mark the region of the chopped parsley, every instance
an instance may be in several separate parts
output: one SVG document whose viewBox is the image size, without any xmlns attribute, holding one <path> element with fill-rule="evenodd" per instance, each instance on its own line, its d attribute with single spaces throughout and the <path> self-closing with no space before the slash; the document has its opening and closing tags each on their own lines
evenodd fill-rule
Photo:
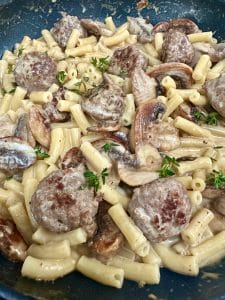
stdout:
<svg viewBox="0 0 225 300">
<path fill-rule="evenodd" d="M 11 94 L 15 92 L 16 88 L 14 88 L 7 93 L 10 93 Z"/>
<path fill-rule="evenodd" d="M 67 74 L 65 71 L 59 71 L 56 77 L 57 77 L 57 81 L 58 80 L 60 84 L 63 84 L 65 81 Z"/>
<path fill-rule="evenodd" d="M 112 148 L 112 147 L 119 146 L 118 144 L 112 143 L 107 143 L 103 145 L 102 148 L 105 152 L 109 152 Z"/>
<path fill-rule="evenodd" d="M 222 149 L 224 147 L 222 146 L 218 146 L 214 147 L 214 149 Z"/>
<path fill-rule="evenodd" d="M 198 111 L 197 110 L 194 114 L 195 119 L 200 122 L 203 122 L 209 125 L 214 125 L 214 126 L 218 125 L 218 120 L 219 114 L 216 112 L 212 112 L 208 114 L 208 115 L 202 112 Z"/>
<path fill-rule="evenodd" d="M 91 64 L 93 64 L 96 68 L 97 69 L 102 72 L 104 72 L 108 70 L 109 64 L 109 56 L 106 57 L 97 59 L 96 57 L 92 57 L 91 60 Z"/>
<path fill-rule="evenodd" d="M 177 166 L 179 166 L 179 164 L 175 158 L 174 157 L 170 157 L 166 155 L 165 155 L 163 159 L 161 167 L 159 171 L 160 177 L 166 177 L 175 175 L 174 167 Z"/>
<path fill-rule="evenodd" d="M 49 154 L 40 147 L 42 146 L 36 146 L 34 149 L 34 150 L 36 154 L 38 159 L 44 159 L 49 157 Z"/>
<path fill-rule="evenodd" d="M 20 57 L 22 55 L 24 48 L 20 48 L 18 51 L 18 57 Z"/>
<path fill-rule="evenodd" d="M 225 182 L 225 173 L 221 171 L 219 171 L 213 170 L 213 172 L 209 174 L 208 179 L 209 182 L 213 183 L 213 185 L 214 185 L 216 189 L 220 189 L 223 185 Z"/>
<path fill-rule="evenodd" d="M 86 182 L 85 183 L 81 185 L 81 189 L 83 189 L 87 187 L 89 189 L 93 187 L 96 192 L 99 190 L 100 186 L 100 184 L 101 180 L 103 184 L 105 184 L 106 178 L 109 175 L 108 172 L 107 168 L 104 168 L 101 173 L 100 175 L 94 174 L 92 171 L 88 170 L 85 171 L 84 174 L 83 174 L 86 180 Z"/>
</svg>

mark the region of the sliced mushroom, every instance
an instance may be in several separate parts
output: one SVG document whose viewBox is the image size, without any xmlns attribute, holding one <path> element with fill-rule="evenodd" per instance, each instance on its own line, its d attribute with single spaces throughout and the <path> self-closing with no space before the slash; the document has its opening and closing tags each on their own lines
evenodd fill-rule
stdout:
<svg viewBox="0 0 225 300">
<path fill-rule="evenodd" d="M 213 233 L 216 234 L 224 230 L 225 230 L 225 216 L 219 213 L 215 210 L 212 208 L 209 209 L 213 212 L 214 216 L 214 218 L 212 220 L 209 224 L 209 226 Z"/>
<path fill-rule="evenodd" d="M 136 149 L 135 150 L 138 162 L 139 162 L 141 171 L 142 170 L 149 171 L 149 170 L 154 171 L 158 171 L 160 168 L 162 162 L 162 158 L 158 150 L 152 146 L 148 144 L 144 144 L 146 145 L 137 145 Z"/>
<path fill-rule="evenodd" d="M 62 169 L 75 168 L 80 164 L 84 162 L 84 158 L 81 151 L 78 147 L 74 147 L 72 148 L 66 152 L 60 163 L 60 166 Z"/>
<path fill-rule="evenodd" d="M 162 32 L 166 32 L 171 29 L 175 29 L 180 31 L 186 34 L 190 34 L 198 32 L 200 32 L 199 28 L 198 27 L 192 20 L 185 18 L 177 18 L 179 19 L 175 19 L 168 22 L 162 22 L 158 23 L 154 26 L 152 31 L 153 33 Z"/>
<path fill-rule="evenodd" d="M 3 254 L 9 259 L 13 261 L 24 261 L 26 257 L 26 254 L 27 246 L 25 242 L 20 234 L 16 228 L 15 224 L 10 220 L 6 220 L 0 219 L 0 250 L 2 254 Z"/>
<path fill-rule="evenodd" d="M 163 103 L 155 101 L 150 101 L 144 103 L 139 107 L 134 119 L 131 129 L 130 138 L 131 148 L 135 151 L 136 146 L 144 144 L 150 144 L 161 151 L 167 151 L 172 150 L 176 148 L 180 145 L 178 130 L 171 124 L 167 122 L 160 121 L 159 116 L 165 112 L 165 106 Z"/>
<path fill-rule="evenodd" d="M 29 123 L 29 117 L 27 113 L 24 113 L 20 116 L 19 116 L 14 134 L 15 137 L 17 137 L 26 142 L 32 147 L 35 147 L 36 143 L 36 142 L 32 134 Z"/>
<path fill-rule="evenodd" d="M 0 139 L 0 169 L 8 171 L 12 171 L 20 169 L 25 169 L 27 168 L 36 162 L 36 154 L 33 148 L 19 139 L 14 137 L 6 137 Z"/>
<path fill-rule="evenodd" d="M 0 118 L 0 129 L 1 127 L 0 134 L 0 138 L 6 137 L 9 136 L 13 136 L 14 134 L 15 129 L 15 125 L 12 121 L 9 116 L 5 114 L 6 115 L 1 115 Z"/>
<path fill-rule="evenodd" d="M 133 93 L 135 100 L 135 102 L 137 106 L 146 101 L 151 100 L 156 98 L 157 94 L 157 89 L 156 91 L 157 83 L 155 79 L 150 77 L 140 68 L 135 68 L 131 74 L 132 93 Z"/>
<path fill-rule="evenodd" d="M 101 36 L 112 36 L 113 32 L 107 28 L 105 24 L 103 22 L 95 21 L 97 20 L 87 19 L 81 19 L 80 22 L 81 26 L 82 26 L 86 29 L 88 33 L 93 34 L 98 37 Z"/>
<path fill-rule="evenodd" d="M 178 108 L 175 110 L 173 114 L 172 113 L 173 118 L 177 118 L 175 117 L 180 116 L 184 118 L 193 122 L 196 122 L 196 118 L 194 117 L 194 113 L 198 110 L 195 106 L 190 103 L 185 102 L 185 103 L 180 104 Z"/>
<path fill-rule="evenodd" d="M 131 34 L 137 35 L 138 39 L 138 40 L 140 43 L 144 43 L 151 42 L 153 39 L 153 37 L 151 33 L 153 26 L 152 24 L 148 23 L 148 21 L 146 19 L 138 17 L 138 18 L 131 17 L 127 17 L 128 23 L 128 29 Z"/>
<path fill-rule="evenodd" d="M 207 54 L 210 56 L 210 60 L 213 62 L 217 62 L 225 58 L 225 43 L 212 44 L 208 43 L 202 43 L 198 42 L 200 43 L 194 43 L 193 45 L 195 49 L 195 52 L 197 52 L 199 57 L 202 54 Z"/>
<path fill-rule="evenodd" d="M 31 131 L 34 137 L 40 144 L 46 148 L 48 148 L 50 144 L 50 124 L 49 120 L 46 116 L 45 113 L 41 107 L 42 106 L 37 105 L 33 105 L 30 109 L 29 114 L 29 123 Z"/>
<path fill-rule="evenodd" d="M 219 189 L 216 189 L 213 185 L 209 184 L 208 183 L 205 189 L 202 193 L 203 197 L 210 199 L 212 199 L 225 198 L 225 187 L 221 186 L 223 187 Z"/>
<path fill-rule="evenodd" d="M 107 202 L 103 201 L 99 202 L 99 207 L 98 212 L 96 217 L 97 225 L 97 232 L 95 236 L 89 241 L 88 245 L 93 255 L 97 256 L 110 257 L 116 255 L 120 248 L 124 240 L 122 233 L 120 231 L 111 218 L 107 212 L 110 207 L 110 206 Z"/>
<path fill-rule="evenodd" d="M 192 68 L 185 64 L 181 63 L 172 62 L 170 63 L 165 63 L 154 67 L 148 74 L 149 76 L 154 78 L 160 81 L 166 76 L 170 76 L 171 77 L 176 81 L 177 87 L 178 88 L 188 88 L 192 85 L 193 81 L 192 76 Z"/>
<path fill-rule="evenodd" d="M 117 85 L 112 83 L 107 78 L 101 85 L 89 91 L 83 99 L 82 104 L 82 109 L 92 118 L 97 122 L 97 125 L 88 129 L 91 131 L 114 131 L 118 130 L 121 125 L 121 118 L 124 110 L 125 104 L 124 102 L 125 96 L 121 88 Z"/>
<path fill-rule="evenodd" d="M 137 186 L 152 182 L 153 181 L 159 178 L 159 174 L 158 172 L 142 171 L 137 169 L 131 168 L 130 168 L 126 165 L 123 162 L 119 161 L 117 167 L 119 176 L 121 180 L 130 186 Z"/>
<path fill-rule="evenodd" d="M 214 202 L 213 200 L 213 206 L 216 211 L 224 216 L 225 216 L 225 198 L 223 197 L 218 199 L 217 198 Z"/>
</svg>

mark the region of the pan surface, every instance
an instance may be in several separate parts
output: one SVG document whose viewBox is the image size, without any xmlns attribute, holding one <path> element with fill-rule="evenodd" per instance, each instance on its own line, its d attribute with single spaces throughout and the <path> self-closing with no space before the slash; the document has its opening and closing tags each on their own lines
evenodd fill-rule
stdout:
<svg viewBox="0 0 225 300">
<path fill-rule="evenodd" d="M 221 40 L 225 38 L 225 1 L 205 0 L 189 0 L 191 1 L 167 0 L 163 1 L 151 0 L 149 6 L 141 11 L 136 10 L 136 1 L 132 0 L 118 0 L 118 1 L 106 0 L 0 0 L 0 55 L 6 49 L 12 49 L 15 42 L 20 41 L 24 35 L 28 35 L 34 38 L 40 36 L 41 29 L 50 28 L 59 16 L 59 11 L 65 11 L 71 14 L 83 17 L 90 17 L 96 19 L 103 19 L 108 15 L 112 15 L 117 24 L 122 23 L 125 19 L 126 15 L 138 16 L 139 15 L 149 18 L 153 24 L 160 21 L 178 17 L 185 17 L 190 18 L 196 22 L 204 31 L 211 30 L 216 32 L 215 36 Z M 167 270 L 161 270 L 161 280 L 160 285 L 154 286 L 147 285 L 142 289 L 135 283 L 128 281 L 125 282 L 123 289 L 119 290 L 103 286 L 92 281 L 77 273 L 74 273 L 56 281 L 47 283 L 33 281 L 20 276 L 20 270 L 21 266 L 11 263 L 4 258 L 0 256 L 0 298 L 7 299 L 48 299 L 61 300 L 65 299 L 84 300 L 88 299 L 97 300 L 106 299 L 115 300 L 140 300 L 149 299 L 149 295 L 154 294 L 160 299 L 176 300 L 177 299 L 199 299 L 197 300 L 225 299 L 225 260 L 212 267 L 205 268 L 196 279 L 185 276 L 178 275 Z M 218 279 L 213 279 L 206 276 L 208 271 L 218 274 Z"/>
</svg>

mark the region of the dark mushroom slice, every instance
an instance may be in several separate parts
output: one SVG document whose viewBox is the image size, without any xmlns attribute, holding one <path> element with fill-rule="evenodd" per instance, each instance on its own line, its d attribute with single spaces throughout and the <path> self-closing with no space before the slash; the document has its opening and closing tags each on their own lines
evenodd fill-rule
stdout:
<svg viewBox="0 0 225 300">
<path fill-rule="evenodd" d="M 51 30 L 51 32 L 54 38 L 61 47 L 64 48 L 66 47 L 68 40 L 73 30 L 73 29 L 77 29 L 80 33 L 80 37 L 83 38 L 87 36 L 87 32 L 86 31 L 80 23 L 80 21 L 77 16 L 72 16 L 64 12 L 61 13 L 62 17 L 58 22 L 56 22 Z"/>
<path fill-rule="evenodd" d="M 29 123 L 29 117 L 27 113 L 22 113 L 24 114 L 20 115 L 17 121 L 16 128 L 14 134 L 15 137 L 17 137 L 26 142 L 32 147 L 34 148 L 36 144 L 36 142 L 32 134 Z"/>
<path fill-rule="evenodd" d="M 225 117 L 225 74 L 222 74 L 220 77 L 210 80 L 205 83 L 205 87 L 206 95 L 212 107 L 223 117 Z"/>
<path fill-rule="evenodd" d="M 193 45 L 195 49 L 196 52 L 199 53 L 199 57 L 202 54 L 206 54 L 210 56 L 210 60 L 213 62 L 217 62 L 225 58 L 225 43 L 212 44 L 206 43 L 202 43 L 198 42 L 200 43 L 194 43 Z"/>
<path fill-rule="evenodd" d="M 219 189 L 215 188 L 215 186 L 211 184 L 207 184 L 205 189 L 202 193 L 203 197 L 210 199 L 212 199 L 216 201 L 216 199 L 223 198 L 225 198 L 225 187 L 223 186 Z"/>
<path fill-rule="evenodd" d="M 155 79 L 150 77 L 140 68 L 136 68 L 132 71 L 131 76 L 132 93 L 133 93 L 136 105 L 138 106 L 142 103 L 149 100 L 155 99 L 157 95 L 157 83 Z"/>
<path fill-rule="evenodd" d="M 178 116 L 180 116 L 190 121 L 195 122 L 197 121 L 194 115 L 195 112 L 198 111 L 198 108 L 193 105 L 193 104 L 185 102 L 186 103 L 181 103 L 177 109 L 176 109 L 172 115 L 174 119 Z"/>
<path fill-rule="evenodd" d="M 135 18 L 133 17 L 127 17 L 128 23 L 128 31 L 132 34 L 137 35 L 138 41 L 141 43 L 147 43 L 152 41 L 153 39 L 153 37 L 151 33 L 152 31 L 153 25 L 148 22 L 149 21 L 145 19 L 140 17 Z"/>
<path fill-rule="evenodd" d="M 70 149 L 65 153 L 65 154 L 60 163 L 60 167 L 64 170 L 65 169 L 71 168 L 75 168 L 80 164 L 84 163 L 84 157 L 81 151 L 78 147 L 74 147 Z"/>
<path fill-rule="evenodd" d="M 0 252 L 12 261 L 24 261 L 26 257 L 26 255 L 27 245 L 18 231 L 14 223 L 10 220 L 0 218 Z"/>
<path fill-rule="evenodd" d="M 108 72 L 117 75 L 122 76 L 122 77 L 127 75 L 129 76 L 134 69 L 138 67 L 144 69 L 146 69 L 148 62 L 148 61 L 144 54 L 134 46 L 130 45 L 132 46 L 126 46 L 126 47 L 115 50 L 109 64 Z"/>
<path fill-rule="evenodd" d="M 96 20 L 88 19 L 81 19 L 80 22 L 81 25 L 86 29 L 88 33 L 92 34 L 98 37 L 101 36 L 112 36 L 113 32 L 107 28 L 105 24 Z"/>
<path fill-rule="evenodd" d="M 93 238 L 89 241 L 88 246 L 94 256 L 102 256 L 108 258 L 116 255 L 120 249 L 124 240 L 124 238 L 122 234 L 116 225 L 111 218 L 108 213 L 108 209 L 111 207 L 107 202 L 103 201 L 99 203 L 99 207 L 98 212 L 96 216 L 97 227 L 97 231 Z"/>
<path fill-rule="evenodd" d="M 53 232 L 67 232 L 80 227 L 84 229 L 90 238 L 94 234 L 96 227 L 95 217 L 97 213 L 100 197 L 94 195 L 94 189 L 87 189 L 89 188 L 82 189 L 81 186 L 86 182 L 83 174 L 85 170 L 84 166 L 81 164 L 76 168 L 70 168 L 63 170 L 58 170 L 51 173 L 40 182 L 31 200 L 31 210 L 35 219 L 39 225 L 41 225 L 45 228 Z"/>
<path fill-rule="evenodd" d="M 200 32 L 199 28 L 192 20 L 185 18 L 180 18 L 176 19 L 169 21 L 157 23 L 153 28 L 152 32 L 154 33 L 161 32 L 166 32 L 170 30 L 171 29 L 179 30 L 179 31 L 184 33 L 186 34 L 190 34 Z"/>
<path fill-rule="evenodd" d="M 14 137 L 6 137 L 0 139 L 0 169 L 8 171 L 12 171 L 21 169 L 25 169 L 32 165 L 36 162 L 36 154 L 33 148 L 18 138 Z"/>
<path fill-rule="evenodd" d="M 184 63 L 189 65 L 192 61 L 195 53 L 194 48 L 188 38 L 185 34 L 177 30 L 169 30 L 164 40 L 162 47 L 162 61 L 166 63 L 173 62 L 177 62 Z"/>
<path fill-rule="evenodd" d="M 57 109 L 57 105 L 59 101 L 60 100 L 64 100 L 65 89 L 62 87 L 60 87 L 58 91 L 54 93 L 53 94 L 53 100 L 43 105 L 43 109 L 45 112 L 45 113 L 50 121 L 51 122 L 64 122 L 70 119 L 70 113 L 66 112 L 61 112 Z"/>
<path fill-rule="evenodd" d="M 225 216 L 225 197 L 220 197 L 222 198 L 219 198 L 214 201 L 213 202 L 213 206 L 216 211 L 222 215 Z"/>
<path fill-rule="evenodd" d="M 16 64 L 14 72 L 15 80 L 18 85 L 23 87 L 29 91 L 29 92 L 33 91 L 46 90 L 56 81 L 57 68 L 55 63 L 46 53 L 40 52 L 29 52 L 19 59 Z"/>
<path fill-rule="evenodd" d="M 213 234 L 216 234 L 224 230 L 225 230 L 225 216 L 221 214 L 216 210 L 212 207 L 210 207 L 210 209 L 213 213 L 214 214 L 214 218 L 212 220 L 209 224 L 209 228 L 212 230 Z"/>
<path fill-rule="evenodd" d="M 3 114 L 5 115 L 0 115 L 0 126 L 1 130 L 0 131 L 0 138 L 6 137 L 9 136 L 13 136 L 14 134 L 15 129 L 15 125 L 7 114 Z"/>
<path fill-rule="evenodd" d="M 164 63 L 154 67 L 148 74 L 151 78 L 152 77 L 156 79 L 160 82 L 165 76 L 169 76 L 173 78 L 176 82 L 177 86 L 177 88 L 188 88 L 192 85 L 193 81 L 192 76 L 192 68 L 187 65 L 182 63 L 172 62 L 170 63 Z"/>
<path fill-rule="evenodd" d="M 46 148 L 48 148 L 50 144 L 50 123 L 48 118 L 41 106 L 37 105 L 33 105 L 30 109 L 29 114 L 29 123 L 31 131 L 36 141 Z"/>
<path fill-rule="evenodd" d="M 109 83 L 105 81 L 104 83 L 97 87 L 89 91 L 83 99 L 81 104 L 83 111 L 96 121 L 97 121 L 97 125 L 88 129 L 91 131 L 116 131 L 120 128 L 121 124 L 121 119 L 125 106 L 125 96 L 121 88 L 117 85 Z"/>
<path fill-rule="evenodd" d="M 131 217 L 149 241 L 156 242 L 160 242 L 178 235 L 185 227 L 189 223 L 191 216 L 191 204 L 186 190 L 182 184 L 173 178 L 168 178 L 164 179 L 159 179 L 149 184 L 143 185 L 135 189 L 132 197 L 128 205 L 128 211 Z"/>
<path fill-rule="evenodd" d="M 150 101 L 144 103 L 140 105 L 137 111 L 131 128 L 130 137 L 131 148 L 134 150 L 138 145 L 142 145 L 149 144 L 151 145 L 160 151 L 167 151 L 172 150 L 179 147 L 180 143 L 179 134 L 177 129 L 171 124 L 160 120 L 160 116 L 165 112 L 165 106 L 163 103 L 156 101 Z"/>
</svg>

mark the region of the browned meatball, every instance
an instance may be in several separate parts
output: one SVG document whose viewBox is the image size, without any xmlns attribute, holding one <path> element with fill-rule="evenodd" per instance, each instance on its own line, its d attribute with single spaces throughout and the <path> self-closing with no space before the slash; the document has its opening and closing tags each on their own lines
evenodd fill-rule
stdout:
<svg viewBox="0 0 225 300">
<path fill-rule="evenodd" d="M 15 67 L 14 74 L 17 85 L 21 86 L 27 89 L 29 92 L 34 91 L 42 90 L 46 90 L 55 82 L 56 78 L 57 71 L 55 62 L 45 53 L 39 52 L 31 52 L 24 55 L 23 57 L 19 59 Z"/>
<path fill-rule="evenodd" d="M 80 37 L 86 37 L 87 35 L 87 33 L 85 29 L 81 26 L 80 21 L 77 16 L 73 16 L 69 15 L 66 13 L 62 13 L 62 17 L 58 22 L 54 24 L 54 26 L 51 30 L 51 32 L 54 38 L 57 42 L 62 48 L 65 48 L 68 40 L 71 34 L 73 29 L 77 29 L 80 33 Z"/>
<path fill-rule="evenodd" d="M 50 102 L 46 103 L 43 107 L 44 111 L 50 122 L 62 122 L 66 121 L 70 118 L 70 114 L 67 112 L 61 112 L 57 109 L 57 105 L 59 100 L 64 100 L 64 95 L 65 91 L 64 88 L 60 88 L 58 91 L 53 94 L 53 100 Z"/>
<path fill-rule="evenodd" d="M 165 179 L 159 179 L 151 183 L 147 184 L 135 189 L 131 200 L 128 205 L 128 210 L 131 217 L 144 234 L 149 241 L 156 242 L 160 242 L 179 234 L 184 227 L 188 224 L 191 216 L 191 204 L 186 191 L 182 184 L 172 178 L 167 178 Z"/>
<path fill-rule="evenodd" d="M 130 75 L 133 70 L 138 67 L 145 69 L 147 66 L 147 60 L 145 56 L 137 49 L 133 46 L 127 46 L 127 47 L 119 49 L 118 49 L 114 52 L 112 57 L 110 63 L 108 71 L 113 74 L 122 76 L 127 74 Z"/>
<path fill-rule="evenodd" d="M 26 253 L 27 245 L 18 231 L 14 223 L 10 220 L 6 220 L 0 219 L 0 249 L 1 253 L 8 257 L 10 260 L 15 261 L 23 261 L 26 257 Z"/>
<path fill-rule="evenodd" d="M 80 165 L 77 169 L 71 168 L 63 170 L 58 170 L 51 173 L 40 182 L 31 200 L 31 210 L 37 223 L 49 230 L 55 232 L 66 232 L 80 227 L 84 228 L 89 236 L 93 235 L 96 227 L 94 218 L 98 209 L 98 200 L 95 198 L 93 190 L 80 188 L 85 181 L 83 174 L 84 168 Z"/>
<path fill-rule="evenodd" d="M 100 201 L 98 213 L 96 217 L 98 229 L 96 234 L 90 242 L 89 241 L 89 246 L 93 254 L 97 256 L 100 255 L 100 256 L 109 257 L 115 255 L 118 251 L 124 239 L 122 234 L 111 218 L 108 213 L 108 208 L 109 210 L 110 206 L 107 202 L 103 201 L 101 203 Z"/>
<path fill-rule="evenodd" d="M 178 62 L 182 63 L 189 64 L 191 63 L 194 56 L 194 48 L 188 39 L 188 37 L 183 33 L 179 31 L 175 30 L 170 30 L 167 34 L 163 43 L 162 50 L 162 61 L 165 62 Z"/>
<path fill-rule="evenodd" d="M 124 109 L 124 99 L 125 95 L 119 86 L 114 84 L 109 83 L 105 83 L 93 89 L 87 94 L 82 103 L 82 109 L 100 124 L 97 125 L 104 127 L 114 127 L 120 123 L 120 119 L 123 113 Z"/>
<path fill-rule="evenodd" d="M 225 117 L 225 73 L 218 78 L 211 80 L 207 81 L 205 85 L 206 94 L 211 105 L 222 117 Z"/>
</svg>

